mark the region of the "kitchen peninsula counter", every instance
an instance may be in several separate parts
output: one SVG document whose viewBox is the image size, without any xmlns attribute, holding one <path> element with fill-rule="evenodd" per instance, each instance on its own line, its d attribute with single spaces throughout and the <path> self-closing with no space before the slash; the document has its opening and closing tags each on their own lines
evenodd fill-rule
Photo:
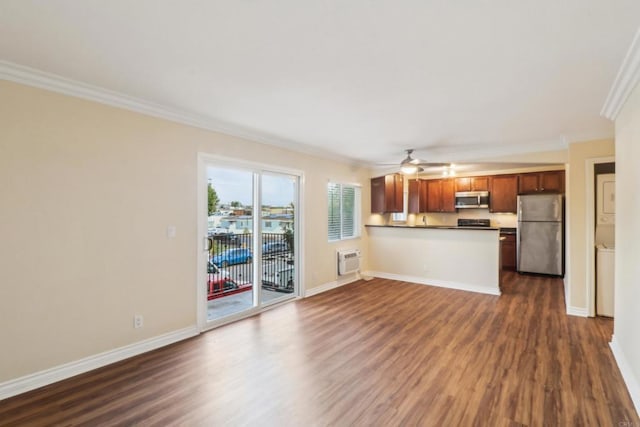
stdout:
<svg viewBox="0 0 640 427">
<path fill-rule="evenodd" d="M 369 242 L 369 271 L 364 273 L 371 276 L 496 295 L 500 294 L 499 280 L 500 244 L 500 230 L 496 227 L 381 225 L 365 225 Z"/>
<path fill-rule="evenodd" d="M 500 230 L 500 228 L 496 227 L 465 226 L 445 225 L 412 225 L 400 224 L 386 225 L 366 224 L 365 227 L 377 227 L 400 228 L 425 229 L 449 229 L 472 230 Z"/>
</svg>

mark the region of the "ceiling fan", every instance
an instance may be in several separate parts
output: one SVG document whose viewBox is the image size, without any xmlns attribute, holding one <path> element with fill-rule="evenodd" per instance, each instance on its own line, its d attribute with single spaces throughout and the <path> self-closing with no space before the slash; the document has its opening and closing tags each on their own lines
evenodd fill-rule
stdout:
<svg viewBox="0 0 640 427">
<path fill-rule="evenodd" d="M 406 157 L 399 163 L 382 163 L 377 165 L 384 166 L 392 166 L 399 167 L 402 174 L 407 175 L 416 175 L 422 172 L 433 175 L 441 175 L 444 177 L 454 177 L 459 173 L 468 174 L 474 171 L 483 171 L 508 170 L 522 168 L 528 168 L 536 166 L 548 166 L 552 163 L 537 163 L 505 161 L 495 160 L 497 161 L 490 161 L 468 162 L 462 161 L 454 163 L 448 162 L 428 162 L 412 157 L 414 149 L 405 149 Z"/>
<path fill-rule="evenodd" d="M 424 171 L 424 168 L 421 166 L 432 167 L 445 167 L 447 166 L 452 169 L 453 165 L 448 163 L 440 163 L 424 162 L 419 159 L 415 159 L 410 156 L 414 150 L 412 149 L 406 149 L 405 151 L 407 155 L 400 163 L 400 168 L 401 172 L 408 175 L 418 173 Z"/>
</svg>

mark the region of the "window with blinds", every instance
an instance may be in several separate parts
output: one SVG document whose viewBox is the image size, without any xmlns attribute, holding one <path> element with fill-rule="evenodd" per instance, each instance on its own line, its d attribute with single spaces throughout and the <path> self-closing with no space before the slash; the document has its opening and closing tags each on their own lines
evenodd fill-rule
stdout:
<svg viewBox="0 0 640 427">
<path fill-rule="evenodd" d="M 328 183 L 328 241 L 335 241 L 359 237 L 359 221 L 360 189 L 358 186 L 334 183 Z"/>
</svg>

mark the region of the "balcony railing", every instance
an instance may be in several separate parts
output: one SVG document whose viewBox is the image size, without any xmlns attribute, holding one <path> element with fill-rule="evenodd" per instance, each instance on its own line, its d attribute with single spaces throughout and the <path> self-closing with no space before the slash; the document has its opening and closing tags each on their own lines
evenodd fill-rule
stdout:
<svg viewBox="0 0 640 427">
<path fill-rule="evenodd" d="M 209 254 L 207 287 L 208 299 L 210 300 L 251 290 L 254 282 L 253 273 L 254 252 L 253 247 L 253 236 L 250 232 L 246 234 L 218 234 L 209 236 L 211 250 Z M 260 280 L 261 286 L 265 289 L 279 292 L 290 293 L 294 291 L 295 277 L 294 258 L 288 241 L 284 234 L 278 233 L 262 233 L 262 276 Z"/>
</svg>

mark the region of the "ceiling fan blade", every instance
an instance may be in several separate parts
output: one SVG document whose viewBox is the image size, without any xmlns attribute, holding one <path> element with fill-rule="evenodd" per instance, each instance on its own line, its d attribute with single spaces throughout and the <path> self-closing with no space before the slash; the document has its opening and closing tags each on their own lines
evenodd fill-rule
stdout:
<svg viewBox="0 0 640 427">
<path fill-rule="evenodd" d="M 419 161 L 415 163 L 416 165 L 430 167 L 449 167 L 452 163 L 429 162 L 420 161 Z"/>
</svg>

